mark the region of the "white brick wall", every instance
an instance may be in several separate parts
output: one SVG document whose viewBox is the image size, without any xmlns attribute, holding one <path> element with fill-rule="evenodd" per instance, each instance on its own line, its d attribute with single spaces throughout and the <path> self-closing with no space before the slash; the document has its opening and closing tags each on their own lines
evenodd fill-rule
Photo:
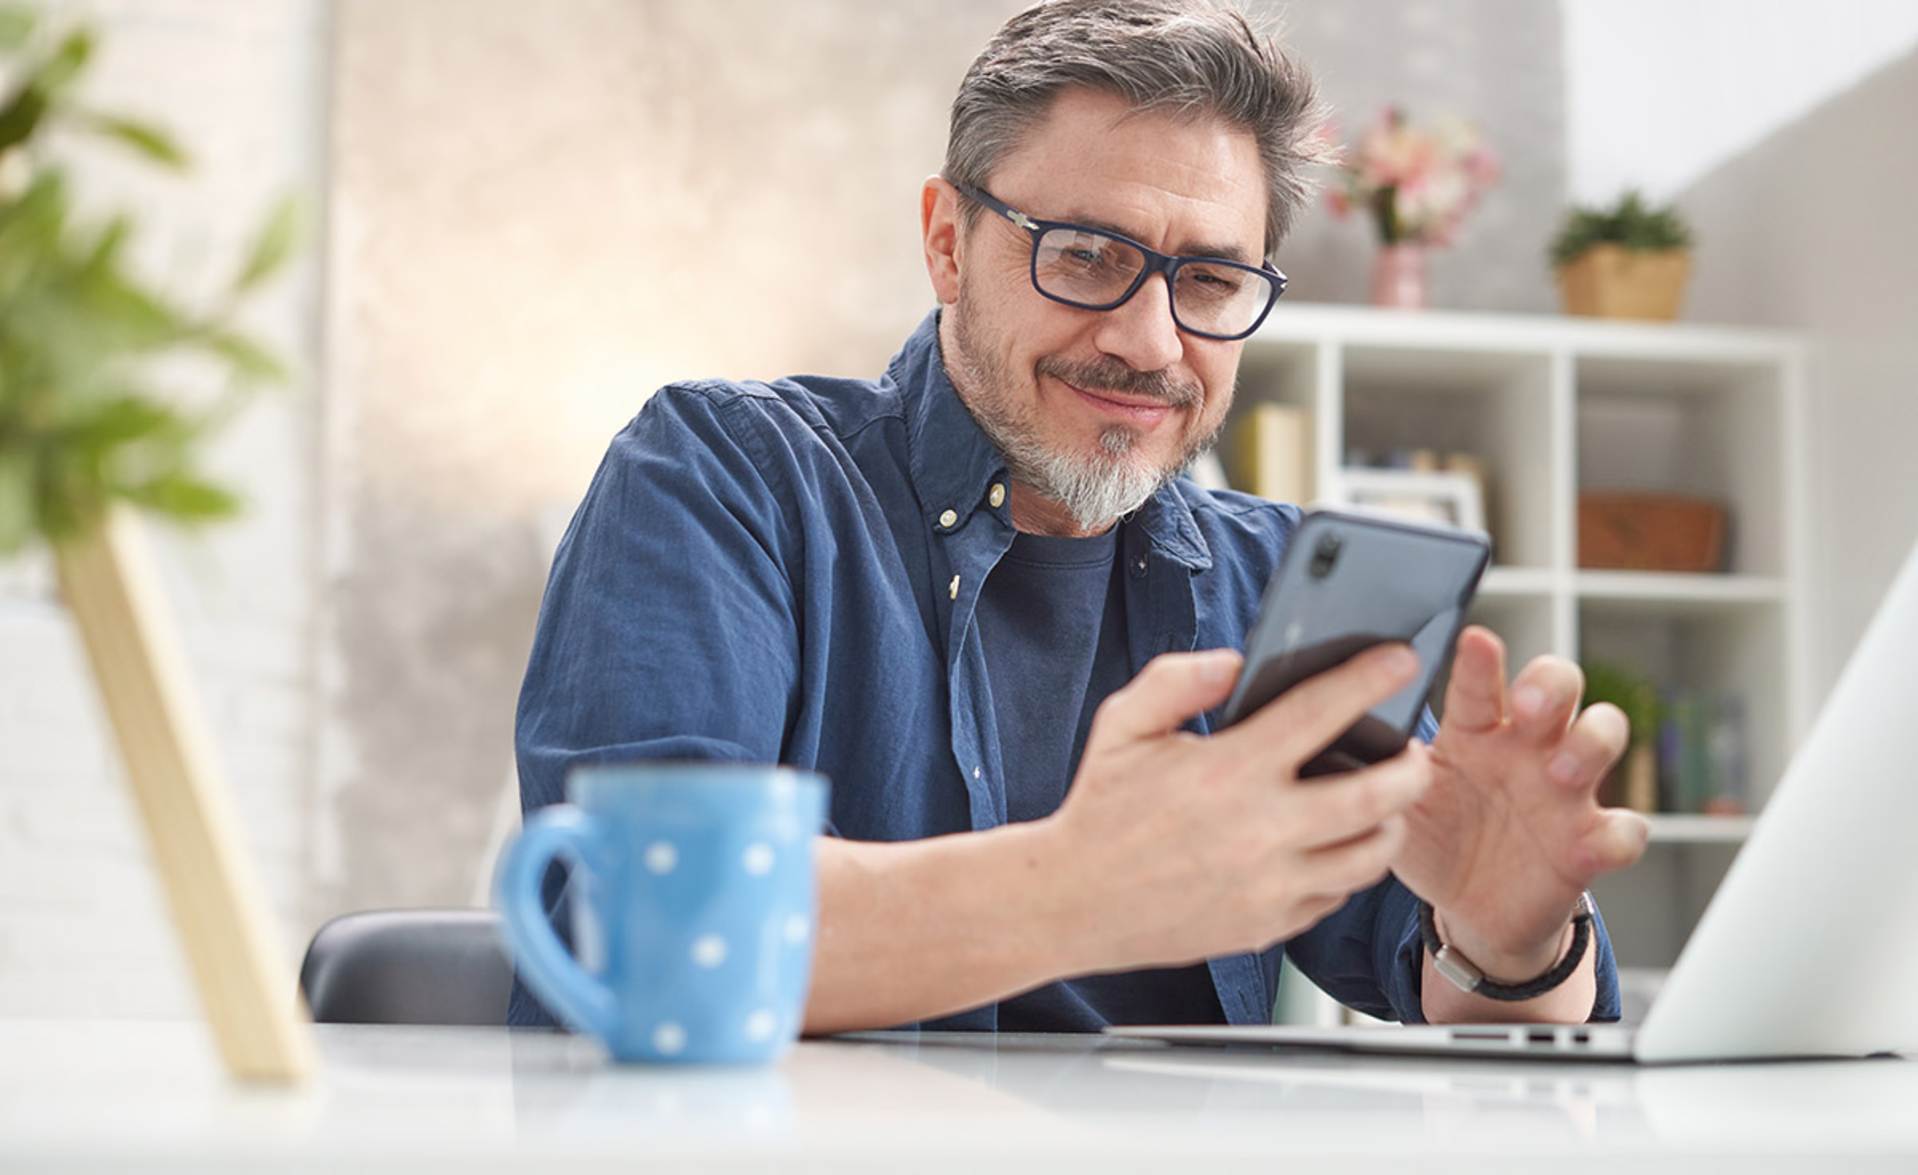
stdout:
<svg viewBox="0 0 1918 1175">
<path fill-rule="evenodd" d="M 312 227 L 305 255 L 253 309 L 247 325 L 301 370 L 292 388 L 273 391 L 221 437 L 210 462 L 221 479 L 242 489 L 250 504 L 242 520 L 195 537 L 155 531 L 152 537 L 251 856 L 276 913 L 289 959 L 296 959 L 305 934 L 314 692 L 312 687 L 321 224 L 324 179 L 328 11 L 324 0 L 71 0 L 50 6 L 55 16 L 89 16 L 103 37 L 88 96 L 96 105 L 168 125 L 194 156 L 195 169 L 184 179 L 153 175 L 118 156 L 89 148 L 76 158 L 77 186 L 91 208 L 132 208 L 140 220 L 140 263 L 168 288 L 190 294 L 214 289 L 231 271 L 264 210 L 281 192 L 305 191 Z M 198 1014 L 75 635 L 53 600 L 44 559 L 31 557 L 0 572 L 0 1016 L 162 1016 Z"/>
</svg>

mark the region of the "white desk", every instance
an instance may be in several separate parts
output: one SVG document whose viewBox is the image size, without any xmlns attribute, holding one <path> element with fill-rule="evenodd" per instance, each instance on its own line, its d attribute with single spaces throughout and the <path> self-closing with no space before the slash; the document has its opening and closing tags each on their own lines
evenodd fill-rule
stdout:
<svg viewBox="0 0 1918 1175">
<path fill-rule="evenodd" d="M 756 1070 L 616 1068 L 585 1041 L 552 1034 L 483 1030 L 320 1027 L 324 1071 L 309 1089 L 288 1092 L 234 1087 L 222 1077 L 197 1024 L 0 1021 L 0 1171 L 123 1169 L 453 1172 L 775 1168 L 1008 1171 L 1082 1167 L 1198 1171 L 1197 1160 L 1226 1160 L 1233 1169 L 1312 1171 L 1661 1170 L 1918 1170 L 1918 1063 L 1894 1060 L 1649 1070 L 1598 1064 L 1465 1063 L 1177 1050 L 1073 1037 L 933 1037 L 804 1043 L 779 1067 Z"/>
</svg>

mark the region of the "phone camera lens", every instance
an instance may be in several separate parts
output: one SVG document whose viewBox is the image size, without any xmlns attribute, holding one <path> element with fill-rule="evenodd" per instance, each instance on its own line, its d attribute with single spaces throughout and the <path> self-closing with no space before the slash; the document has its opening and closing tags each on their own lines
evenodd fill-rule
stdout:
<svg viewBox="0 0 1918 1175">
<path fill-rule="evenodd" d="M 1315 546 L 1313 556 L 1308 570 L 1311 577 L 1319 580 L 1329 574 L 1336 562 L 1342 546 L 1342 540 L 1336 532 L 1322 537 Z"/>
</svg>

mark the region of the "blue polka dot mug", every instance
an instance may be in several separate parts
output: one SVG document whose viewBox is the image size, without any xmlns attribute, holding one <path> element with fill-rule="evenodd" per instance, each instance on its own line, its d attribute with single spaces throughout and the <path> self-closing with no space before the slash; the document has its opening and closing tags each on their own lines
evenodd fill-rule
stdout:
<svg viewBox="0 0 1918 1175">
<path fill-rule="evenodd" d="M 561 1021 L 601 1039 L 617 1060 L 734 1063 L 777 1060 L 798 1036 L 810 974 L 815 910 L 814 839 L 824 826 L 829 785 L 817 774 L 770 766 L 688 763 L 631 763 L 581 766 L 568 777 L 568 802 L 536 811 L 499 859 L 494 896 L 520 977 Z M 558 937 L 541 900 L 541 881 L 556 858 L 572 865 L 569 885 L 575 958 Z"/>
</svg>

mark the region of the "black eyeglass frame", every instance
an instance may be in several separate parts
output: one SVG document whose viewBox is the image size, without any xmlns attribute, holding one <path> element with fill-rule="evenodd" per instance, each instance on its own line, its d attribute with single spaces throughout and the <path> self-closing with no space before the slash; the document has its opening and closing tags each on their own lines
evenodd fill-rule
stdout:
<svg viewBox="0 0 1918 1175">
<path fill-rule="evenodd" d="M 1034 290 L 1049 300 L 1076 308 L 1097 311 L 1110 311 L 1128 302 L 1153 275 L 1163 273 L 1168 285 L 1168 304 L 1176 326 L 1192 335 L 1220 341 L 1236 341 L 1249 337 L 1258 330 L 1289 283 L 1287 277 L 1268 261 L 1258 267 L 1225 258 L 1197 256 L 1182 257 L 1163 254 L 1122 234 L 1103 228 L 1071 222 L 1037 219 L 1010 206 L 981 188 L 959 181 L 949 180 L 958 192 L 1030 234 L 1032 246 L 1029 273 Z M 1139 251 L 1147 261 L 1128 288 L 1118 298 L 1103 304 L 1081 302 L 1050 293 L 1040 285 L 1037 269 L 1039 241 L 1046 232 L 1061 229 L 1089 233 L 1118 241 Z M 1181 320 L 1178 312 L 1175 281 L 1179 268 L 1190 263 L 1221 265 L 1257 275 L 1269 281 L 1272 293 L 1249 327 L 1240 333 L 1222 334 L 1193 328 Z"/>
</svg>

